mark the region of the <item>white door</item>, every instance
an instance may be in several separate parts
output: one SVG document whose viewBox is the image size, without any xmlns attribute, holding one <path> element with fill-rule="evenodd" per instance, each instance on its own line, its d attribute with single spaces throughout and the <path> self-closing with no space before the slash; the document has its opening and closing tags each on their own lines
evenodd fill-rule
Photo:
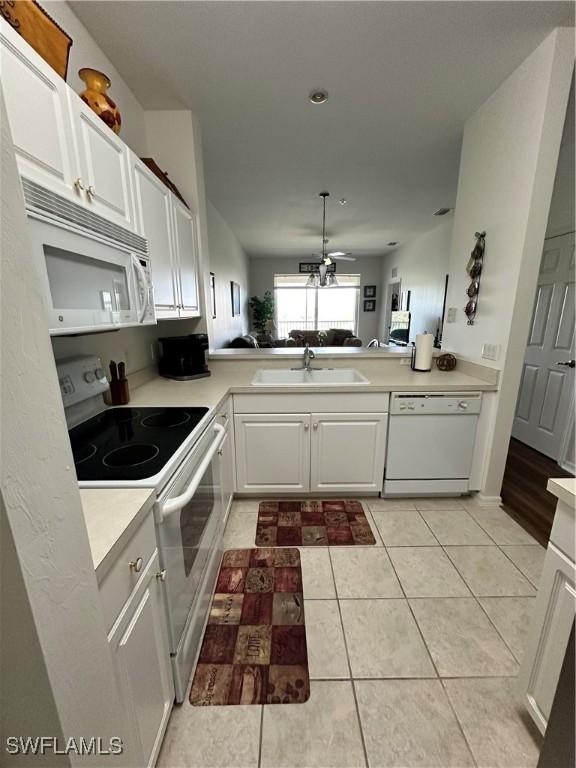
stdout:
<svg viewBox="0 0 576 768">
<path fill-rule="evenodd" d="M 145 766 L 154 765 L 174 699 L 171 664 L 167 640 L 166 618 L 162 593 L 162 583 L 158 577 L 159 569 L 157 553 L 149 562 L 143 585 L 131 599 L 128 615 L 109 640 L 119 676 L 125 706 L 130 714 L 141 745 Z"/>
<path fill-rule="evenodd" d="M 134 220 L 129 169 L 128 147 L 113 132 L 74 92 L 68 89 L 68 95 L 81 177 L 83 182 L 85 199 L 90 210 L 114 223 L 129 229 L 134 229 Z"/>
<path fill-rule="evenodd" d="M 178 318 L 178 297 L 176 287 L 174 246 L 172 240 L 171 209 L 171 195 L 168 188 L 131 152 L 132 173 L 135 199 L 136 225 L 140 234 L 147 238 L 151 263 L 155 305 L 157 318 Z"/>
<path fill-rule="evenodd" d="M 372 413 L 350 414 L 326 414 L 316 413 L 312 415 L 311 462 L 311 491 L 341 491 L 345 493 L 364 492 L 378 492 L 382 490 L 385 459 L 386 441 L 387 415 Z"/>
<path fill-rule="evenodd" d="M 556 460 L 558 460 L 574 398 L 574 369 L 566 364 L 574 360 L 575 302 L 574 282 L 575 276 L 574 247 L 574 233 L 549 239 L 545 242 L 531 327 L 529 335 L 512 434 L 516 438 Z"/>
<path fill-rule="evenodd" d="M 0 67 L 3 91 L 19 170 L 22 175 L 73 201 L 83 202 L 79 190 L 73 185 L 79 175 L 74 154 L 66 84 L 56 73 L 6 22 L 0 26 Z"/>
<path fill-rule="evenodd" d="M 263 493 L 308 491 L 310 487 L 310 414 L 236 414 L 235 419 L 235 443 L 237 482 L 238 491 Z"/>
<path fill-rule="evenodd" d="M 198 283 L 198 254 L 196 220 L 188 209 L 172 195 L 172 203 L 174 230 L 175 247 L 177 258 L 177 274 L 178 288 L 180 295 L 180 317 L 195 317 L 200 315 Z"/>
</svg>

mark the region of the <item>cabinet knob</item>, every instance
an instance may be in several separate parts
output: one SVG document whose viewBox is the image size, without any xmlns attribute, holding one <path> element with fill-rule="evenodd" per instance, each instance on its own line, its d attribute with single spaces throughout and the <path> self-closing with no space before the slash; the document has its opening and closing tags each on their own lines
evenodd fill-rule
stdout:
<svg viewBox="0 0 576 768">
<path fill-rule="evenodd" d="M 310 425 L 306 423 L 304 425 L 304 429 L 305 431 L 309 430 L 309 427 Z"/>
<path fill-rule="evenodd" d="M 89 198 L 93 198 L 96 195 L 94 187 L 91 185 L 87 188 L 86 192 Z"/>
<path fill-rule="evenodd" d="M 85 188 L 80 177 L 78 177 L 74 182 L 73 187 L 78 191 L 83 191 Z"/>
<path fill-rule="evenodd" d="M 166 578 L 166 569 L 163 569 L 155 574 L 156 578 L 157 579 L 163 582 L 165 582 Z"/>
<path fill-rule="evenodd" d="M 130 569 L 136 573 L 138 573 L 142 570 L 143 561 L 142 557 L 139 557 L 135 559 L 137 560 L 130 561 L 128 564 Z"/>
<path fill-rule="evenodd" d="M 319 425 L 318 423 L 314 423 L 313 425 L 313 429 L 316 430 L 317 430 Z"/>
</svg>

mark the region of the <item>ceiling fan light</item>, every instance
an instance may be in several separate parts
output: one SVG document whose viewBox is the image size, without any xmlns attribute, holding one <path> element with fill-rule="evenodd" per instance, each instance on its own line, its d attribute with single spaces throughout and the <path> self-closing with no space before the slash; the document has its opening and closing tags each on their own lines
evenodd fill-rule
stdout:
<svg viewBox="0 0 576 768">
<path fill-rule="evenodd" d="M 340 251 L 333 251 L 328 254 L 329 257 L 336 257 L 348 255 L 344 252 Z"/>
<path fill-rule="evenodd" d="M 306 287 L 317 287 L 318 283 L 318 275 L 315 273 L 311 273 L 308 278 L 306 285 Z"/>
</svg>

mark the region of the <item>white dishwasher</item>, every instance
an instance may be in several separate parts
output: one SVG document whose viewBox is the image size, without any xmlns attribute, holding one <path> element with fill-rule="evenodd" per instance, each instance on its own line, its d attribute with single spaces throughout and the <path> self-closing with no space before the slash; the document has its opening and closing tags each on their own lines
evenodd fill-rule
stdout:
<svg viewBox="0 0 576 768">
<path fill-rule="evenodd" d="M 453 393 L 427 392 L 411 393 L 392 393 L 390 402 L 387 455 L 384 484 L 384 495 L 449 494 L 466 493 L 469 489 L 469 480 L 482 395 L 478 392 Z"/>
</svg>

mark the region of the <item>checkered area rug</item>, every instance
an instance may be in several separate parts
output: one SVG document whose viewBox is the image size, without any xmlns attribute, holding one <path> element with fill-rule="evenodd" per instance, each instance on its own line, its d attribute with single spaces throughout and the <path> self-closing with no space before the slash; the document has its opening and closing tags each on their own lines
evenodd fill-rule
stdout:
<svg viewBox="0 0 576 768">
<path fill-rule="evenodd" d="M 224 555 L 190 693 L 190 704 L 197 706 L 253 704 L 282 704 L 306 702 L 310 694 L 300 554 L 296 548 L 228 550 Z"/>
<path fill-rule="evenodd" d="M 361 503 L 355 500 L 330 499 L 330 500 L 283 501 L 266 501 L 260 503 L 255 544 L 260 547 L 287 546 L 327 546 L 374 545 L 376 542 Z"/>
</svg>

